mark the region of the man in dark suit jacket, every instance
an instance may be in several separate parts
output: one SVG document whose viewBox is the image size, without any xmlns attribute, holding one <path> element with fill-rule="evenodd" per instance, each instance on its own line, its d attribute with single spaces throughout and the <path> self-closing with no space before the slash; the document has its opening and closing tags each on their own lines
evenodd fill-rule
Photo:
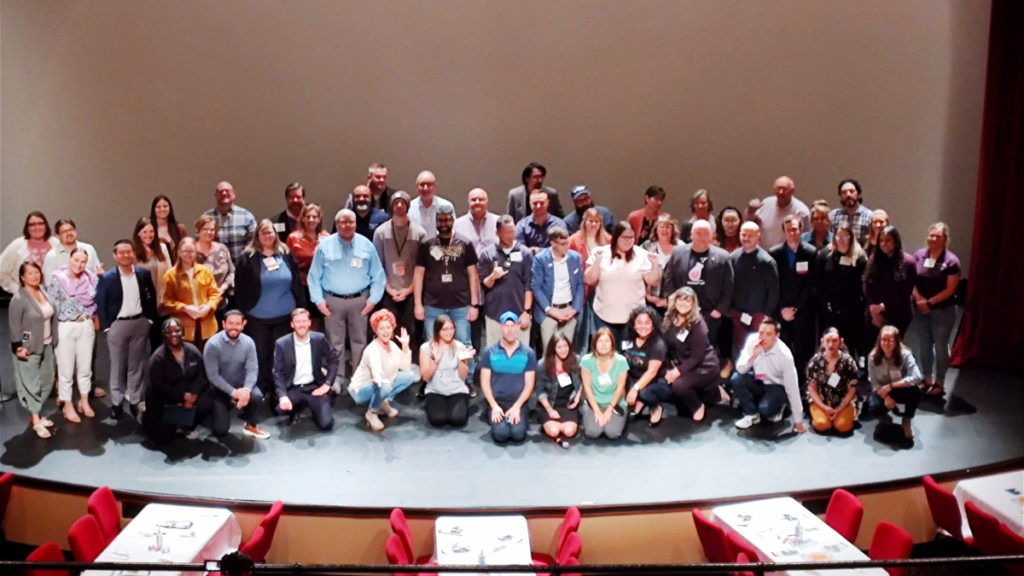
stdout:
<svg viewBox="0 0 1024 576">
<path fill-rule="evenodd" d="M 304 406 L 309 405 L 315 424 L 322 430 L 329 430 L 334 426 L 329 397 L 330 387 L 336 376 L 338 365 L 338 356 L 322 333 L 311 331 L 311 319 L 308 311 L 297 307 L 291 314 L 291 325 L 293 333 L 282 337 L 276 341 L 274 350 L 273 373 L 278 402 L 278 411 L 293 415 Z"/>
<path fill-rule="evenodd" d="M 712 235 L 710 225 L 707 221 L 699 220 L 692 224 L 691 231 L 692 244 L 675 247 L 663 272 L 662 297 L 667 298 L 678 289 L 687 286 L 693 289 L 697 295 L 702 316 L 708 328 L 710 342 L 716 342 L 718 332 L 723 318 L 729 318 L 734 282 L 734 275 L 729 255 L 725 250 L 711 244 Z"/>
<path fill-rule="evenodd" d="M 98 279 L 96 299 L 100 327 L 106 334 L 110 358 L 111 418 L 118 419 L 122 413 L 122 402 L 127 397 L 132 414 L 136 414 L 139 402 L 144 398 L 144 372 L 148 354 L 149 327 L 158 320 L 155 285 L 148 270 L 134 265 L 135 261 L 133 246 L 129 240 L 121 239 L 114 243 L 113 254 L 117 265 Z"/>
<path fill-rule="evenodd" d="M 780 321 L 780 337 L 792 351 L 798 371 L 801 388 L 805 386 L 805 368 L 814 351 L 816 338 L 815 325 L 814 284 L 816 260 L 816 249 L 810 244 L 801 241 L 803 226 L 802 218 L 797 215 L 792 215 L 785 218 L 782 226 L 786 241 L 771 248 L 769 253 L 776 263 L 779 276 L 779 297 L 775 315 Z"/>
</svg>

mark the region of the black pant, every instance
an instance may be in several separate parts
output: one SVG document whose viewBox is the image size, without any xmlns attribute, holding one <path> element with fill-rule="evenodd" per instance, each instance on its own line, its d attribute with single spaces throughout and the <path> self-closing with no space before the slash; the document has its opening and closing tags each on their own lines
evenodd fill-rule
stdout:
<svg viewBox="0 0 1024 576">
<path fill-rule="evenodd" d="M 467 423 L 468 417 L 469 394 L 461 393 L 448 396 L 430 393 L 425 396 L 425 410 L 428 421 L 432 426 L 441 427 L 448 425 L 455 427 L 462 427 Z"/>
<path fill-rule="evenodd" d="M 411 294 L 401 302 L 395 302 L 390 295 L 386 291 L 378 305 L 377 309 L 386 309 L 392 312 L 395 316 L 398 325 L 395 330 L 396 335 L 400 333 L 400 328 L 403 327 L 407 329 L 411 337 L 410 348 L 415 351 L 419 349 L 420 341 L 417 332 L 417 322 L 414 315 L 414 298 Z M 414 362 L 418 363 L 418 358 L 414 355 Z"/>
<path fill-rule="evenodd" d="M 309 406 L 314 422 L 319 429 L 326 431 L 332 429 L 334 421 L 330 403 L 329 395 L 315 396 L 311 393 L 319 387 L 318 383 L 304 386 L 294 386 L 288 389 L 286 393 L 292 405 L 292 416 L 305 407 Z"/>
<path fill-rule="evenodd" d="M 247 321 L 244 331 L 254 340 L 258 358 L 258 372 L 257 385 L 265 396 L 270 396 L 274 390 L 274 386 L 272 370 L 274 347 L 276 340 L 290 332 L 290 314 L 276 318 L 264 319 L 247 316 Z"/>
<path fill-rule="evenodd" d="M 218 389 L 213 394 L 213 411 L 211 419 L 211 425 L 214 435 L 221 436 L 227 434 L 230 428 L 230 414 L 235 405 L 233 399 Z M 263 395 L 257 386 L 253 388 L 249 402 L 241 411 L 242 416 L 247 425 L 255 426 L 257 416 L 263 401 Z"/>
<path fill-rule="evenodd" d="M 179 426 L 175 424 L 164 421 L 164 410 L 168 406 L 151 396 L 147 398 L 146 407 L 143 417 L 143 429 L 152 440 L 160 445 L 170 442 Z M 187 427 L 191 428 L 202 423 L 213 429 L 210 421 L 214 411 L 212 396 L 208 389 L 200 392 L 193 407 L 195 413 L 192 426 Z M 215 435 L 222 435 L 213 430 Z"/>
</svg>

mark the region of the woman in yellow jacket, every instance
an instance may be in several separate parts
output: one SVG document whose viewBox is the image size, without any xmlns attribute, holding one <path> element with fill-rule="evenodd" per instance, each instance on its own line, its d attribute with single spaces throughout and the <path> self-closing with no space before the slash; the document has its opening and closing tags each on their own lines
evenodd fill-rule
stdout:
<svg viewBox="0 0 1024 576">
<path fill-rule="evenodd" d="M 222 296 L 219 287 L 212 271 L 209 267 L 196 263 L 197 248 L 194 239 L 187 237 L 182 239 L 178 247 L 178 259 L 176 265 L 166 272 L 163 279 L 164 287 L 163 305 L 170 315 L 180 320 L 184 329 L 184 338 L 201 349 L 204 343 L 218 331 L 218 326 L 215 313 Z"/>
</svg>

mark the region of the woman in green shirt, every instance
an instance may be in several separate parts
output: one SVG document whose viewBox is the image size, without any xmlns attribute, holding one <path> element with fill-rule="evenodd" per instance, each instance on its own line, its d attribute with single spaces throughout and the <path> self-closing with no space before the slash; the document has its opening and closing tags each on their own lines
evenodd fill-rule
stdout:
<svg viewBox="0 0 1024 576">
<path fill-rule="evenodd" d="M 611 439 L 616 439 L 622 436 L 627 422 L 625 395 L 625 386 L 628 373 L 628 363 L 623 356 L 615 352 L 616 348 L 613 333 L 607 328 L 601 328 L 594 334 L 591 344 L 591 353 L 584 356 L 580 363 L 584 395 L 586 399 L 584 417 L 584 432 L 587 438 L 597 438 L 603 435 Z"/>
</svg>

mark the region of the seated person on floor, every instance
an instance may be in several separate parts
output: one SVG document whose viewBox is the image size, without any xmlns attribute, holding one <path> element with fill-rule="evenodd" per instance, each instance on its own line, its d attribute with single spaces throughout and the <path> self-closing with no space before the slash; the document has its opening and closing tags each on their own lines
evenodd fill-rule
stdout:
<svg viewBox="0 0 1024 576">
<path fill-rule="evenodd" d="M 163 344 L 151 355 L 148 365 L 149 383 L 146 390 L 146 406 L 142 422 L 145 431 L 156 443 L 166 443 L 172 439 L 177 429 L 193 430 L 189 434 L 190 439 L 194 438 L 194 426 L 207 420 L 213 415 L 213 400 L 206 376 L 202 354 L 195 345 L 184 341 L 182 324 L 177 318 L 169 318 L 162 324 Z"/>
<path fill-rule="evenodd" d="M 292 420 L 300 409 L 308 405 L 317 427 L 325 431 L 333 428 L 333 416 L 328 394 L 338 371 L 338 356 L 329 344 L 323 333 L 312 331 L 310 313 L 305 308 L 297 308 L 291 312 L 292 334 L 287 334 L 276 341 L 274 349 L 273 374 L 278 402 L 278 411 L 292 416 Z"/>
<path fill-rule="evenodd" d="M 387 309 L 375 311 L 369 320 L 370 326 L 376 337 L 364 349 L 347 390 L 355 403 L 368 405 L 365 417 L 367 423 L 373 431 L 380 432 L 385 428 L 377 413 L 382 413 L 390 419 L 396 418 L 399 413 L 391 404 L 395 397 L 405 390 L 414 380 L 411 368 L 410 336 L 406 328 L 402 327 L 396 337 L 396 322 L 394 314 Z"/>
<path fill-rule="evenodd" d="M 791 351 L 779 338 L 779 329 L 774 319 L 766 316 L 762 321 L 758 332 L 748 336 L 736 363 L 736 370 L 731 379 L 734 393 L 740 404 L 744 416 L 734 425 L 740 429 L 746 429 L 766 418 L 772 422 L 778 422 L 783 419 L 787 401 L 793 414 L 794 430 L 803 434 L 807 429 L 803 422 L 803 412 L 799 391 L 797 372 Z"/>
<path fill-rule="evenodd" d="M 490 409 L 491 437 L 500 444 L 510 440 L 518 442 L 525 439 L 528 428 L 525 407 L 534 390 L 537 366 L 536 354 L 532 348 L 522 345 L 518 339 L 519 329 L 519 319 L 516 313 L 509 310 L 500 316 L 502 336 L 501 341 L 485 349 L 480 356 L 480 384 L 483 395 Z"/>
<path fill-rule="evenodd" d="M 426 383 L 424 408 L 429 424 L 438 427 L 449 425 L 456 427 L 463 427 L 468 420 L 469 398 L 469 389 L 465 382 L 469 374 L 468 359 L 475 354 L 475 350 L 455 338 L 456 331 L 454 322 L 449 316 L 442 314 L 435 319 L 433 337 L 428 341 L 423 343 L 420 348 L 419 364 L 421 377 Z"/>
<path fill-rule="evenodd" d="M 833 327 L 826 330 L 821 339 L 821 350 L 812 357 L 806 367 L 809 409 L 813 428 L 821 434 L 831 430 L 844 434 L 851 432 L 856 418 L 857 374 L 856 362 L 848 352 L 837 329 Z"/>
<path fill-rule="evenodd" d="M 877 342 L 868 359 L 868 373 L 873 392 L 869 401 L 870 408 L 876 412 L 884 412 L 879 427 L 883 428 L 892 423 L 888 412 L 902 416 L 903 443 L 912 445 L 914 436 L 911 422 L 921 399 L 921 392 L 918 386 L 922 379 L 921 371 L 910 348 L 902 344 L 900 333 L 896 326 L 886 325 L 880 330 Z"/>
</svg>

